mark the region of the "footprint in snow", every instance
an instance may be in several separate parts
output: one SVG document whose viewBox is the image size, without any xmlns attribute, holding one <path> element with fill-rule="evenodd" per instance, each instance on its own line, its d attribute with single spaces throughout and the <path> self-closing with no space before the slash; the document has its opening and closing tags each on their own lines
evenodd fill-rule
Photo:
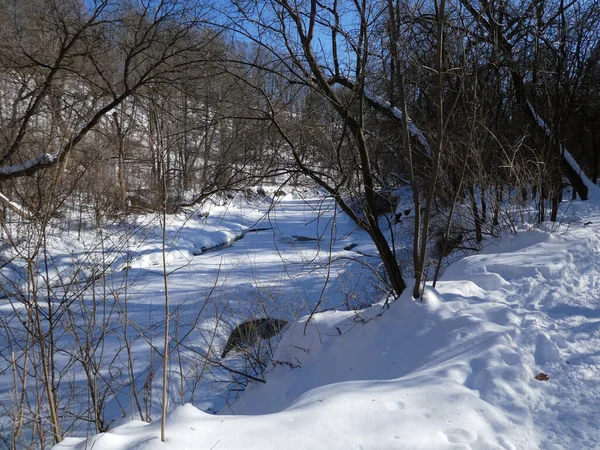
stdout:
<svg viewBox="0 0 600 450">
<path fill-rule="evenodd" d="M 449 443 L 458 444 L 469 444 L 475 442 L 477 439 L 477 433 L 473 432 L 463 429 L 458 428 L 454 428 L 445 431 L 444 433 Z"/>
<path fill-rule="evenodd" d="M 406 407 L 405 403 L 404 403 L 400 401 L 388 401 L 384 403 L 384 405 L 387 409 L 391 411 L 404 410 Z"/>
<path fill-rule="evenodd" d="M 558 362 L 562 360 L 560 353 L 560 351 L 557 344 L 548 337 L 543 333 L 538 336 L 536 344 L 535 353 L 534 357 L 536 364 L 541 366 L 546 363 Z"/>
</svg>

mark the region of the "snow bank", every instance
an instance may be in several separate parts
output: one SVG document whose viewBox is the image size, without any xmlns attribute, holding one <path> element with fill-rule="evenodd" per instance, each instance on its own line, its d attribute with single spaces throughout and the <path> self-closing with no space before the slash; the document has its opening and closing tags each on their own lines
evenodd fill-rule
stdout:
<svg viewBox="0 0 600 450">
<path fill-rule="evenodd" d="M 503 449 L 536 448 L 536 439 L 531 430 L 531 416 L 524 400 L 532 395 L 532 372 L 523 362 L 522 355 L 514 346 L 515 327 L 505 320 L 495 323 L 478 318 L 458 297 L 442 303 L 433 290 L 423 304 L 404 297 L 387 309 L 377 304 L 363 311 L 321 313 L 310 321 L 304 334 L 306 318 L 297 323 L 285 336 L 275 355 L 275 367 L 269 375 L 267 385 L 254 385 L 232 409 L 239 415 L 210 416 L 189 405 L 179 408 L 169 416 L 167 445 L 159 442 L 159 424 L 145 425 L 137 423 L 123 426 L 87 442 L 65 443 L 55 449 L 109 449 L 261 448 L 343 449 L 358 448 L 456 449 L 460 448 Z M 488 307 L 499 318 L 509 316 L 500 312 L 501 306 Z"/>
</svg>

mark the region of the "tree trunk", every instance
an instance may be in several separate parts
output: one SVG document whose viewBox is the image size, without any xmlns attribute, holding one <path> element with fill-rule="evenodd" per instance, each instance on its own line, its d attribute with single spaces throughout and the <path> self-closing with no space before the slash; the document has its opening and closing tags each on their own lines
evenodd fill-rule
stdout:
<svg viewBox="0 0 600 450">
<path fill-rule="evenodd" d="M 124 146 L 124 140 L 123 129 L 116 111 L 113 111 L 113 119 L 117 135 L 118 153 L 118 176 L 121 194 L 121 198 L 122 204 L 126 207 L 127 194 L 127 190 L 124 171 L 125 173 Z"/>
<path fill-rule="evenodd" d="M 492 223 L 492 227 L 495 227 L 499 225 L 499 216 L 500 206 L 502 199 L 502 186 L 499 184 L 496 185 L 495 194 L 495 201 L 494 205 Z"/>
<path fill-rule="evenodd" d="M 525 88 L 523 75 L 517 69 L 513 64 L 509 68 L 517 101 L 523 112 L 526 119 L 540 137 L 552 137 L 553 133 L 539 115 L 530 102 Z M 507 38 L 501 22 L 494 20 L 486 20 L 480 10 L 472 4 L 470 0 L 461 0 L 462 3 L 478 21 L 480 25 L 487 29 L 488 33 L 497 44 L 497 48 L 506 58 L 511 64 L 514 60 L 513 51 L 513 46 Z M 587 200 L 589 195 L 588 185 L 592 185 L 591 181 L 586 177 L 570 154 L 565 148 L 560 148 L 561 158 L 560 166 L 563 174 L 568 178 L 571 184 L 582 200 Z M 494 11 L 489 12 L 492 16 Z"/>
<path fill-rule="evenodd" d="M 480 214 L 478 207 L 476 203 L 476 199 L 473 185 L 471 183 L 468 187 L 468 191 L 469 195 L 474 219 L 474 223 L 476 236 L 476 240 L 479 244 L 483 240 L 482 233 L 482 224 Z"/>
<path fill-rule="evenodd" d="M 592 177 L 592 181 L 596 184 L 598 180 L 600 161 L 600 134 L 598 131 L 597 127 L 600 126 L 600 122 L 596 125 L 598 126 L 594 126 L 591 132 L 591 137 L 593 152 L 593 160 Z"/>
</svg>

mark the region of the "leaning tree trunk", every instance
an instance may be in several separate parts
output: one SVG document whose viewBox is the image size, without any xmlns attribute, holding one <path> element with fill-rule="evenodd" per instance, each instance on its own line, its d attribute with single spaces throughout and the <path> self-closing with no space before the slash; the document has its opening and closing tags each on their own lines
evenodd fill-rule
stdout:
<svg viewBox="0 0 600 450">
<path fill-rule="evenodd" d="M 493 39 L 499 50 L 506 58 L 513 83 L 516 98 L 519 106 L 522 110 L 526 119 L 539 136 L 554 138 L 554 133 L 537 112 L 529 100 L 526 91 L 523 76 L 514 64 L 513 45 L 507 37 L 502 20 L 487 20 L 478 7 L 469 0 L 459 0 Z M 591 189 L 596 189 L 595 185 L 583 172 L 568 150 L 558 143 L 560 154 L 560 167 L 563 175 L 567 177 L 573 187 L 582 200 L 587 200 Z M 488 11 L 488 16 L 493 15 L 493 11 Z M 489 6 L 488 2 L 484 3 Z"/>
</svg>

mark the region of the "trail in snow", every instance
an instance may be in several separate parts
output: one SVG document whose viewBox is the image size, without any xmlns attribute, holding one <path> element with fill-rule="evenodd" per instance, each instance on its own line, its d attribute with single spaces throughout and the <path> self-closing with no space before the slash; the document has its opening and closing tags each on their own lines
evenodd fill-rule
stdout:
<svg viewBox="0 0 600 450">
<path fill-rule="evenodd" d="M 573 225 L 566 231 L 553 234 L 532 232 L 517 236 L 511 242 L 500 246 L 496 253 L 492 248 L 486 255 L 476 255 L 454 264 L 443 279 L 468 278 L 485 290 L 488 297 L 495 297 L 509 307 L 516 330 L 515 344 L 527 357 L 534 371 L 544 372 L 550 377 L 549 381 L 539 383 L 542 392 L 537 400 L 531 403 L 534 427 L 539 437 L 541 449 L 600 449 L 600 423 L 598 419 L 600 400 L 600 216 L 587 217 L 586 221 L 592 222 L 591 226 Z"/>
</svg>

